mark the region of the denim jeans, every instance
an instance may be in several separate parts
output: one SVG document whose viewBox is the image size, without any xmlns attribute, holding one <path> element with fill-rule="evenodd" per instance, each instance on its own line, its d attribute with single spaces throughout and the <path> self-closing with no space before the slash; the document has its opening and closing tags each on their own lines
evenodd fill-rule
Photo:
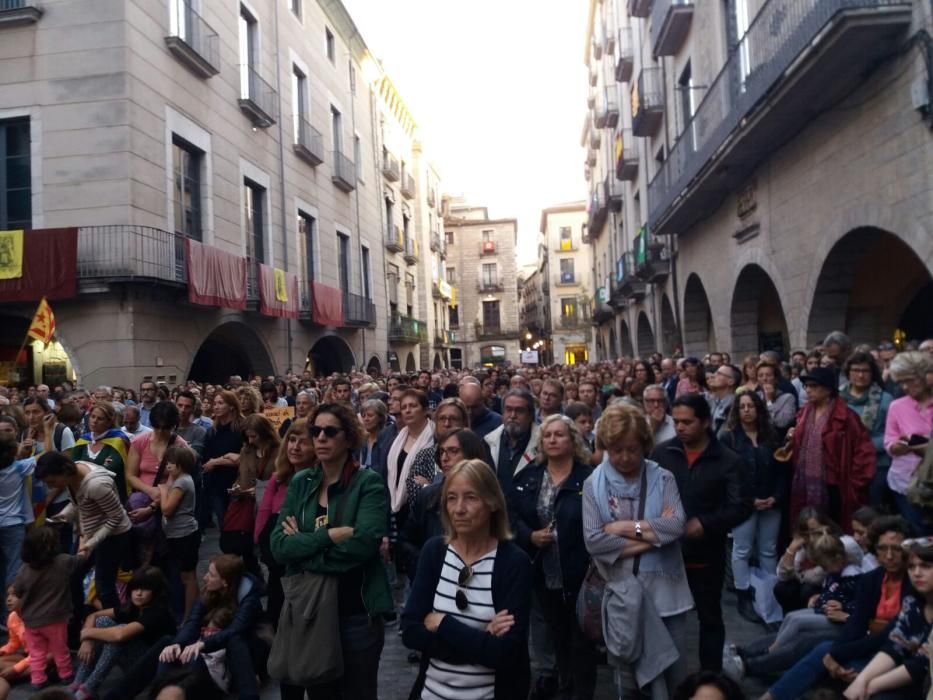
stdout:
<svg viewBox="0 0 933 700">
<path fill-rule="evenodd" d="M 13 525 L 5 527 L 0 527 L 0 570 L 5 578 L 5 587 L 10 586 L 15 578 L 21 566 L 21 553 L 25 532 L 25 525 Z"/>
<path fill-rule="evenodd" d="M 773 507 L 767 510 L 755 511 L 748 519 L 733 530 L 732 564 L 734 584 L 737 590 L 747 590 L 750 584 L 749 561 L 753 554 L 757 557 L 761 569 L 771 575 L 777 571 L 777 544 L 781 523 L 781 512 Z"/>
<path fill-rule="evenodd" d="M 819 644 L 782 675 L 780 679 L 769 688 L 769 692 L 774 700 L 795 700 L 801 697 L 819 681 L 827 675 L 822 660 L 833 645 L 833 641 L 827 641 Z"/>
</svg>

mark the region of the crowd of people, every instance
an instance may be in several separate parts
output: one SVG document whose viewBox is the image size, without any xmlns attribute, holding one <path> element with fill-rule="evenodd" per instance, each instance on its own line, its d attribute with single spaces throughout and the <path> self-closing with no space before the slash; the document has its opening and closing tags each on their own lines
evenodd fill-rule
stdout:
<svg viewBox="0 0 933 700">
<path fill-rule="evenodd" d="M 410 698 L 555 698 L 592 699 L 600 663 L 612 666 L 619 698 L 741 698 L 746 675 L 770 684 L 764 700 L 816 697 L 907 699 L 928 697 L 933 604 L 933 339 L 912 347 L 856 346 L 838 331 L 807 352 L 731 356 L 627 358 L 583 365 L 447 369 L 410 374 L 259 377 L 170 387 L 146 380 L 138 388 L 55 386 L 0 388 L 0 563 L 7 589 L 7 642 L 0 650 L 0 700 L 20 681 L 49 698 L 216 697 L 258 698 L 263 684 L 277 683 L 283 698 L 376 700 L 386 629 L 395 626 L 419 671 Z M 739 615 L 760 628 L 760 638 L 743 645 L 728 644 L 722 597 L 734 594 Z M 220 548 L 201 578 L 196 574 L 208 540 Z M 697 629 L 698 659 L 687 652 L 691 629 Z"/>
</svg>

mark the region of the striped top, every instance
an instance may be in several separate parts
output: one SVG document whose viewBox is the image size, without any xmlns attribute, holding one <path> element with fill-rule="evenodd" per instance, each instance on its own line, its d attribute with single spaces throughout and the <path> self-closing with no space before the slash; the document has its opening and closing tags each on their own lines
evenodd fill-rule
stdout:
<svg viewBox="0 0 933 700">
<path fill-rule="evenodd" d="M 458 588 L 458 577 L 465 563 L 449 544 L 434 597 L 434 611 L 443 613 L 474 629 L 484 629 L 495 614 L 492 595 L 492 578 L 497 548 L 487 553 L 472 565 L 473 575 L 461 589 L 466 595 L 469 604 L 464 611 L 458 610 L 455 599 Z M 426 672 L 422 700 L 491 700 L 495 695 L 495 669 L 473 664 L 452 664 L 432 658 Z"/>
</svg>

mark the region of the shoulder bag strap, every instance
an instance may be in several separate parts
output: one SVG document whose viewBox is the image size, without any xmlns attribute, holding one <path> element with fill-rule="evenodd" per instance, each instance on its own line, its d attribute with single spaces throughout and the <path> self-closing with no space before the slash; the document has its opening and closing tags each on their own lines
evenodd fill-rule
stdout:
<svg viewBox="0 0 933 700">
<path fill-rule="evenodd" d="M 647 488 L 647 463 L 643 464 L 640 483 L 639 505 L 637 518 L 639 521 L 644 518 Z M 641 555 L 640 554 L 635 557 L 632 570 L 634 576 L 637 576 L 639 569 Z"/>
</svg>

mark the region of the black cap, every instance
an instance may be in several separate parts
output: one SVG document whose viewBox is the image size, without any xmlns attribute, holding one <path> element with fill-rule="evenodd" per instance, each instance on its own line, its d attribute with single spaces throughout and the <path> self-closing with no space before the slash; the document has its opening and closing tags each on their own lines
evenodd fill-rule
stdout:
<svg viewBox="0 0 933 700">
<path fill-rule="evenodd" d="M 822 367 L 818 367 L 805 373 L 801 378 L 804 384 L 813 383 L 823 386 L 836 392 L 839 386 L 838 379 L 834 369 Z"/>
</svg>

